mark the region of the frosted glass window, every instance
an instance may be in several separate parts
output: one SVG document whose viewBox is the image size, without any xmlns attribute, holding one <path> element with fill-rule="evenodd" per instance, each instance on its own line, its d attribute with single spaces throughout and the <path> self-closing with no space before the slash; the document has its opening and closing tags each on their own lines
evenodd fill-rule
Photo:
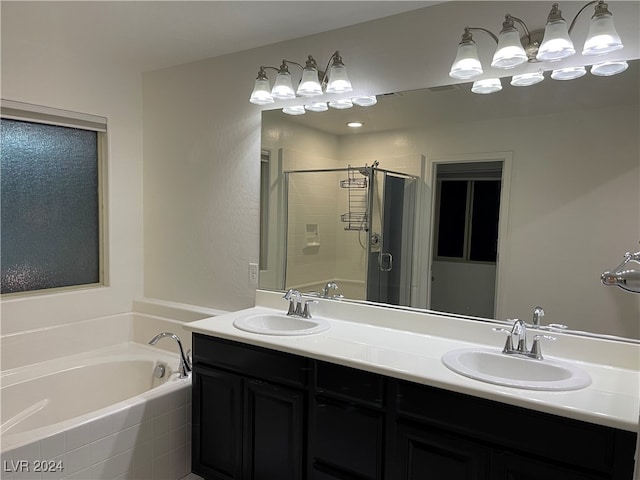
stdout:
<svg viewBox="0 0 640 480">
<path fill-rule="evenodd" d="M 1 293 L 22 292 L 68 286 L 100 283 L 100 239 L 98 135 L 96 131 L 7 119 L 3 118 L 0 123 L 1 241 Z"/>
</svg>

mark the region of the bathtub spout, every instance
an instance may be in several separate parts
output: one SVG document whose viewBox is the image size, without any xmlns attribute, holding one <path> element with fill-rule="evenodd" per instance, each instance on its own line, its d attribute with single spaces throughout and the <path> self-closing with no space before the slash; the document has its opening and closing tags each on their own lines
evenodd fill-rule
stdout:
<svg viewBox="0 0 640 480">
<path fill-rule="evenodd" d="M 169 336 L 174 339 L 177 343 L 180 351 L 179 374 L 179 378 L 187 378 L 192 370 L 192 365 L 188 355 L 188 351 L 185 355 L 185 353 L 180 339 L 177 335 L 170 332 L 162 332 L 157 335 L 152 339 L 149 342 L 150 345 L 155 345 L 161 338 Z"/>
</svg>

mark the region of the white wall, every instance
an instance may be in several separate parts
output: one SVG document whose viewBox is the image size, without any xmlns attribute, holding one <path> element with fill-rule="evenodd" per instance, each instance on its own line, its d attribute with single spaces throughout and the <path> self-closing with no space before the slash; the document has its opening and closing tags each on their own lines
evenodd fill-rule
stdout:
<svg viewBox="0 0 640 480">
<path fill-rule="evenodd" d="M 2 98 L 62 109 L 108 117 L 108 189 L 106 193 L 108 234 L 107 245 L 109 252 L 107 262 L 109 286 L 64 292 L 2 298 L 2 334 L 131 311 L 133 298 L 141 295 L 143 279 L 142 264 L 142 94 L 140 73 L 111 64 L 102 64 L 98 58 L 88 62 L 70 51 L 51 51 L 46 43 L 33 42 L 26 31 L 20 28 L 21 22 L 12 22 L 14 11 L 5 9 L 3 4 L 2 41 Z M 23 4 L 20 12 L 28 14 L 28 5 Z"/>
</svg>

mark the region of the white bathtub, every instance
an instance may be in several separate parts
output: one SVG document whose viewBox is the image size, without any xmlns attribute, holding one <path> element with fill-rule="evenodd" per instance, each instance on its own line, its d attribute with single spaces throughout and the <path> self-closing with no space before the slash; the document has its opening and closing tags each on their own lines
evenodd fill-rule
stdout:
<svg viewBox="0 0 640 480">
<path fill-rule="evenodd" d="M 190 379 L 177 379 L 178 355 L 137 343 L 127 342 L 120 344 L 5 371 L 1 376 L 1 452 L 0 475 L 4 479 L 33 478 L 106 479 L 181 478 L 190 471 Z M 157 365 L 163 365 L 167 371 L 163 378 L 156 378 L 153 373 Z"/>
</svg>

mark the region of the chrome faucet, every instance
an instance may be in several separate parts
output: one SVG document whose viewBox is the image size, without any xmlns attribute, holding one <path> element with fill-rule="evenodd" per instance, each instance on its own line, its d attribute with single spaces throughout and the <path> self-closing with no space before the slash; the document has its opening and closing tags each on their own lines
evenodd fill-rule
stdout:
<svg viewBox="0 0 640 480">
<path fill-rule="evenodd" d="M 532 323 L 530 326 L 523 321 L 518 319 L 513 321 L 513 325 L 511 329 L 500 327 L 495 328 L 492 330 L 508 334 L 502 353 L 506 354 L 519 355 L 540 360 L 543 359 L 540 343 L 542 339 L 553 341 L 557 338 L 555 337 L 543 334 L 538 334 L 534 335 L 532 345 L 530 350 L 527 349 L 527 329 L 530 328 L 537 330 L 550 331 L 560 331 L 569 328 L 565 325 L 552 323 L 547 325 L 541 325 L 541 320 L 545 313 L 542 307 L 536 306 L 534 309 Z M 518 340 L 514 345 L 514 338 Z"/>
<path fill-rule="evenodd" d="M 532 321 L 532 325 L 535 327 L 539 326 L 541 318 L 544 317 L 545 313 L 542 307 L 538 306 L 537 305 L 534 309 L 533 317 Z"/>
<path fill-rule="evenodd" d="M 289 289 L 283 297 L 284 299 L 289 301 L 289 306 L 287 314 L 289 316 L 302 316 L 303 313 L 302 308 L 302 295 L 298 290 L 294 289 Z"/>
<path fill-rule="evenodd" d="M 539 360 L 543 360 L 540 344 L 541 339 L 553 340 L 557 339 L 552 336 L 540 334 L 534 335 L 530 351 L 527 346 L 527 324 L 522 320 L 516 319 L 511 329 L 499 327 L 493 329 L 496 331 L 507 333 L 507 339 L 501 353 L 509 355 L 518 355 Z M 514 337 L 518 341 L 514 345 Z"/>
<path fill-rule="evenodd" d="M 332 290 L 338 290 L 338 285 L 334 282 L 327 282 L 324 287 L 322 291 L 322 296 L 325 298 L 335 298 L 339 296 L 335 294 L 330 294 L 331 289 Z"/>
<path fill-rule="evenodd" d="M 148 342 L 151 345 L 155 345 L 161 338 L 169 336 L 174 339 L 177 343 L 180 351 L 179 374 L 179 378 L 187 378 L 192 370 L 192 366 L 191 362 L 189 358 L 188 352 L 185 354 L 180 338 L 177 335 L 170 332 L 161 332 Z"/>
<path fill-rule="evenodd" d="M 294 289 L 289 289 L 283 297 L 283 298 L 289 301 L 289 305 L 287 313 L 288 316 L 296 316 L 304 318 L 311 318 L 311 314 L 310 305 L 314 303 L 318 303 L 318 300 L 307 300 L 303 302 L 302 295 L 299 291 Z"/>
</svg>

